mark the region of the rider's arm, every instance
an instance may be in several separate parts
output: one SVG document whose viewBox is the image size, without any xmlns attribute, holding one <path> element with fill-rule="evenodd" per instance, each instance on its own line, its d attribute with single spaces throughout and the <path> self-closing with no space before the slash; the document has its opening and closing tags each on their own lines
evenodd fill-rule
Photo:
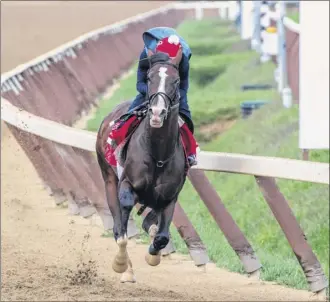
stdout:
<svg viewBox="0 0 330 302">
<path fill-rule="evenodd" d="M 183 96 L 187 94 L 189 87 L 189 61 L 187 57 L 183 55 L 180 64 L 179 68 L 180 82 L 179 91 L 180 89 L 180 95 Z"/>
<path fill-rule="evenodd" d="M 147 53 L 145 49 L 146 48 L 144 48 L 140 55 L 138 67 L 137 72 L 137 82 L 136 86 L 138 93 L 139 91 L 142 95 L 146 95 L 147 89 L 147 75 L 148 67 Z"/>
</svg>

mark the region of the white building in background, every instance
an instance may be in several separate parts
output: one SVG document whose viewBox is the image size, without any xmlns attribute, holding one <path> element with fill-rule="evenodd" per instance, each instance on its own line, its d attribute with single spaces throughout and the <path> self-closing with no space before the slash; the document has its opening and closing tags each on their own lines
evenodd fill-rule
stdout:
<svg viewBox="0 0 330 302">
<path fill-rule="evenodd" d="M 300 99 L 299 111 L 300 116 L 299 147 L 302 149 L 329 149 L 329 1 L 300 1 L 300 54 L 299 52 L 300 69 L 299 75 Z"/>
</svg>

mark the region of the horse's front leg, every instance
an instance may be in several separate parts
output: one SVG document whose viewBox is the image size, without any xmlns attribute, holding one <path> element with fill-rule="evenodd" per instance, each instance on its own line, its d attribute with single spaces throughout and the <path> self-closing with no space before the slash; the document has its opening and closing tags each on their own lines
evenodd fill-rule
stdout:
<svg viewBox="0 0 330 302">
<path fill-rule="evenodd" d="M 125 180 L 120 183 L 118 195 L 121 215 L 121 227 L 119 236 L 117 240 L 116 239 L 119 249 L 119 251 L 114 260 L 112 266 L 114 270 L 119 273 L 124 273 L 121 279 L 122 282 L 135 282 L 135 279 L 132 267 L 132 264 L 129 258 L 127 250 L 127 245 L 128 241 L 127 234 L 127 230 L 128 222 L 131 211 L 136 203 L 137 197 L 130 184 Z"/>
<path fill-rule="evenodd" d="M 152 266 L 156 266 L 160 263 L 161 259 L 161 255 L 160 251 L 165 248 L 169 241 L 170 233 L 169 235 L 170 224 L 171 224 L 174 212 L 176 199 L 169 203 L 164 209 L 159 212 L 158 217 L 158 226 L 154 229 L 150 228 L 149 233 L 150 237 L 154 237 L 153 242 L 150 246 L 148 253 L 145 258 L 147 263 Z"/>
</svg>

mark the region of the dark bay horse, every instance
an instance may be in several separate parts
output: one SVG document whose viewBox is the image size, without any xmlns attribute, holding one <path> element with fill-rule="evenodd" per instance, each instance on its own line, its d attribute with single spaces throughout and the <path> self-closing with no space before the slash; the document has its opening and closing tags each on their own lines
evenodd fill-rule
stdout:
<svg viewBox="0 0 330 302">
<path fill-rule="evenodd" d="M 180 80 L 178 67 L 182 57 L 181 49 L 175 58 L 169 58 L 165 53 L 148 53 L 149 67 L 148 74 L 147 113 L 131 136 L 124 155 L 124 162 L 121 173 L 114 167 L 108 164 L 105 158 L 105 148 L 112 125 L 109 124 L 127 112 L 130 102 L 126 102 L 119 105 L 103 120 L 98 133 L 96 145 L 96 150 L 99 164 L 105 184 L 107 201 L 114 220 L 113 234 L 119 249 L 112 265 L 113 270 L 118 273 L 124 273 L 121 280 L 133 282 L 135 281 L 131 262 L 127 252 L 127 226 L 130 213 L 134 206 L 139 203 L 152 209 L 157 215 L 157 222 L 150 227 L 149 234 L 153 239 L 145 259 L 150 266 L 157 266 L 160 262 L 161 256 L 160 251 L 169 243 L 169 229 L 173 216 L 175 204 L 186 180 L 186 159 L 179 131 L 179 86 Z"/>
</svg>

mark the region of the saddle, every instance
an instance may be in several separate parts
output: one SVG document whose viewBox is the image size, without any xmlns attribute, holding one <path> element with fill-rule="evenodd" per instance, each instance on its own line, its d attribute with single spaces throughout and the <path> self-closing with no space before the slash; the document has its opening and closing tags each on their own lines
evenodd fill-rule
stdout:
<svg viewBox="0 0 330 302">
<path fill-rule="evenodd" d="M 129 141 L 132 135 L 146 116 L 148 111 L 147 104 L 145 103 L 133 109 L 129 112 L 124 114 L 117 119 L 111 122 L 111 131 L 110 131 L 105 150 L 105 157 L 108 164 L 114 167 L 123 166 L 126 158 L 126 153 Z M 187 156 L 192 152 L 196 152 L 198 146 L 194 138 L 189 126 L 183 118 L 179 117 L 179 126 L 180 136 L 183 147 L 185 153 L 186 161 L 186 172 L 188 171 L 189 167 Z"/>
</svg>

